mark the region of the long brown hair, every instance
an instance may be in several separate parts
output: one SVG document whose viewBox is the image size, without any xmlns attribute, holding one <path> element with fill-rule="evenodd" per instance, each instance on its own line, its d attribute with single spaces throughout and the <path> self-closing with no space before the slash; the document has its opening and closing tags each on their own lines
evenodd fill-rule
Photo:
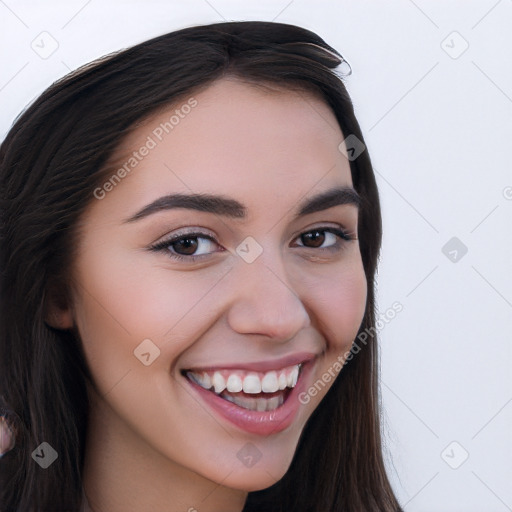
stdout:
<svg viewBox="0 0 512 512">
<path fill-rule="evenodd" d="M 336 69 L 342 62 L 341 55 L 314 33 L 296 26 L 269 22 L 228 22 L 187 28 L 166 34 L 98 60 L 55 82 L 18 118 L 0 148 L 0 207 L 1 280 L 0 307 L 0 414 L 4 414 L 16 434 L 15 449 L 0 460 L 0 510 L 4 512 L 77 512 L 82 498 L 81 480 L 88 409 L 86 382 L 91 377 L 77 332 L 54 330 L 45 323 L 48 299 L 54 289 L 66 289 L 80 218 L 93 199 L 93 192 L 105 179 L 105 165 L 113 151 L 140 120 L 223 77 L 232 76 L 247 81 L 305 91 L 319 95 L 334 112 L 344 136 L 353 135 L 364 142 L 349 95 Z M 373 335 L 363 349 L 348 362 L 306 425 L 289 470 L 281 480 L 268 489 L 250 493 L 243 512 L 400 511 L 383 464 L 379 417 L 377 339 Z M 368 285 L 366 310 L 360 331 L 375 332 L 374 278 L 381 241 L 381 217 L 377 186 L 367 150 L 350 162 L 354 187 L 362 198 L 359 219 L 360 248 Z M 58 461 L 45 471 L 32 461 L 31 453 L 44 440 L 59 453 Z"/>
</svg>

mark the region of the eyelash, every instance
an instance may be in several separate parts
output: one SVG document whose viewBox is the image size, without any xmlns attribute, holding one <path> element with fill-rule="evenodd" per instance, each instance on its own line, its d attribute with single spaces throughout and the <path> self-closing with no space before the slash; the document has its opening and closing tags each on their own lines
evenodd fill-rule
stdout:
<svg viewBox="0 0 512 512">
<path fill-rule="evenodd" d="M 188 256 L 172 253 L 169 249 L 173 244 L 182 240 L 198 238 L 203 238 L 209 240 L 215 244 L 220 245 L 215 238 L 205 233 L 199 232 L 192 232 L 190 233 L 182 233 L 167 240 L 164 240 L 149 247 L 149 251 L 160 252 L 166 252 L 171 259 L 178 261 L 183 261 L 192 263 L 209 256 L 211 254 L 197 256 L 189 255 Z M 323 233 L 327 232 L 335 234 L 342 240 L 333 245 L 326 248 L 319 248 L 300 246 L 309 249 L 314 249 L 322 251 L 336 252 L 343 248 L 339 246 L 357 238 L 347 231 L 339 228 L 329 227 L 319 227 L 301 233 L 295 238 L 299 238 L 303 235 L 315 232 Z"/>
</svg>

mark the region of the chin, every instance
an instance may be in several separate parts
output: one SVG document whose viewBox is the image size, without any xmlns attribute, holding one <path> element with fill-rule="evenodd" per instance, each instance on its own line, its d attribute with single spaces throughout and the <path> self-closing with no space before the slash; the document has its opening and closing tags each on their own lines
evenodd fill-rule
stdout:
<svg viewBox="0 0 512 512">
<path fill-rule="evenodd" d="M 293 458 L 296 445 L 294 443 L 289 451 L 277 450 L 272 447 L 265 448 L 260 441 L 261 455 L 259 459 L 251 461 L 246 466 L 242 463 L 237 464 L 222 474 L 219 473 L 217 468 L 215 480 L 220 484 L 235 489 L 242 490 L 248 492 L 258 491 L 272 486 L 284 477 L 289 468 Z M 243 455 L 238 457 L 243 460 Z M 226 479 L 226 474 L 231 472 Z M 246 446 L 250 446 L 249 441 Z"/>
<path fill-rule="evenodd" d="M 249 492 L 259 491 L 270 487 L 283 478 L 286 473 L 286 468 L 285 470 L 263 467 L 258 469 L 252 468 L 248 471 L 240 472 L 240 474 L 231 474 L 227 479 L 223 480 L 222 484 L 231 488 Z"/>
</svg>

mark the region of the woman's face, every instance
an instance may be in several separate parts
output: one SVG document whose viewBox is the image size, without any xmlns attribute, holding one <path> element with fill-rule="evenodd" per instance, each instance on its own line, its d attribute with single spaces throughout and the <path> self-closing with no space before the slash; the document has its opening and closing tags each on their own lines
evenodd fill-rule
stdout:
<svg viewBox="0 0 512 512">
<path fill-rule="evenodd" d="M 289 466 L 305 423 L 331 386 L 334 364 L 350 347 L 363 318 L 367 287 L 357 237 L 358 208 L 354 200 L 349 163 L 338 147 L 345 137 L 329 107 L 311 95 L 267 90 L 225 79 L 140 124 L 115 152 L 110 183 L 91 193 L 92 203 L 83 219 L 73 275 L 77 283 L 71 315 L 77 325 L 98 393 L 91 409 L 91 439 L 102 440 L 105 455 L 139 460 L 141 474 L 149 477 L 155 470 L 205 479 L 230 488 L 249 491 L 268 487 L 281 478 Z M 313 199 L 335 189 L 342 190 L 319 202 Z"/>
</svg>

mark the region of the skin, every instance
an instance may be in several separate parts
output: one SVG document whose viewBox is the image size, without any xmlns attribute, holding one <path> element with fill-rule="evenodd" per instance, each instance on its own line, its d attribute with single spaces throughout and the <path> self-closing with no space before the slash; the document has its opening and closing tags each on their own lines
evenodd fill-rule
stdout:
<svg viewBox="0 0 512 512">
<path fill-rule="evenodd" d="M 0 457 L 10 450 L 14 447 L 14 442 L 12 434 L 11 436 L 11 431 L 4 418 L 0 416 Z"/>
<path fill-rule="evenodd" d="M 248 492 L 272 485 L 286 473 L 306 422 L 329 388 L 332 381 L 307 404 L 301 406 L 293 424 L 284 431 L 267 436 L 249 434 L 232 425 L 194 397 L 179 370 L 230 363 L 268 360 L 305 350 L 316 355 L 308 387 L 324 375 L 339 355 L 350 349 L 364 315 L 367 287 L 357 238 L 348 242 L 326 232 L 322 248 L 339 244 L 338 250 L 317 249 L 299 236 L 320 227 L 341 227 L 356 235 L 358 208 L 348 203 L 293 220 L 299 202 L 335 186 L 352 186 L 349 163 L 337 147 L 345 139 L 330 108 L 312 95 L 264 88 L 225 78 L 194 95 L 198 105 L 102 200 L 94 199 L 83 218 L 73 276 L 76 283 L 71 303 L 52 312 L 54 324 L 61 328 L 78 327 L 97 389 L 90 388 L 91 404 L 83 484 L 92 510 L 116 512 L 131 510 L 222 512 L 241 511 Z M 249 210 L 247 219 L 234 219 L 188 209 L 161 211 L 129 224 L 123 221 L 159 197 L 174 193 L 219 193 L 242 202 Z M 170 259 L 171 250 L 187 254 L 178 244 L 154 253 L 147 248 L 186 227 L 215 237 L 219 244 L 200 238 L 197 251 L 204 259 L 191 264 Z M 154 128 L 173 114 L 176 104 L 146 120 L 126 138 L 112 159 L 114 169 L 145 143 Z M 249 235 L 263 247 L 263 253 L 249 265 L 234 250 Z M 134 356 L 135 348 L 146 338 L 160 348 L 159 356 L 147 367 Z M 249 441 L 263 454 L 257 464 L 246 468 L 236 455 Z"/>
</svg>

